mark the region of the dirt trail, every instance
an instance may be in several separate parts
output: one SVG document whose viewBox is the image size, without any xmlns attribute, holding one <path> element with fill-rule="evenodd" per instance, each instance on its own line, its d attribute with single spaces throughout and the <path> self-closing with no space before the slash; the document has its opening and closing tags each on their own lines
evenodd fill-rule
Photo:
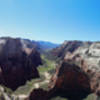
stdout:
<svg viewBox="0 0 100 100">
<path fill-rule="evenodd" d="M 43 74 L 45 78 L 45 80 L 38 83 L 35 83 L 34 86 L 35 88 L 39 88 L 40 86 L 44 84 L 49 83 L 51 76 L 48 72 L 44 72 Z"/>
</svg>

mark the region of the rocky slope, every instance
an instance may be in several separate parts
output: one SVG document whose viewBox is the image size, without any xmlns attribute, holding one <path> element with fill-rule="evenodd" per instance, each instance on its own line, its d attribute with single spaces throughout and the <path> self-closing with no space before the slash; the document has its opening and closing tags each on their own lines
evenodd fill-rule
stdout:
<svg viewBox="0 0 100 100">
<path fill-rule="evenodd" d="M 65 55 L 70 52 L 71 53 L 73 53 L 78 47 L 86 45 L 84 46 L 88 46 L 92 44 L 92 42 L 88 42 L 76 41 L 64 41 L 64 43 L 58 47 L 53 49 L 51 52 L 52 52 L 52 54 L 58 57 L 62 57 L 60 58 L 64 59 Z"/>
<path fill-rule="evenodd" d="M 88 47 L 81 47 L 76 50 L 73 54 L 67 55 L 66 55 L 64 59 L 67 61 L 74 61 L 75 65 L 76 64 L 88 75 L 90 82 L 91 91 L 96 93 L 96 94 L 100 96 L 100 80 L 99 82 L 100 78 L 100 44 L 99 42 L 95 42 L 97 43 L 94 43 Z"/>
<path fill-rule="evenodd" d="M 6 38 L 0 38 L 0 84 L 2 84 L 14 90 L 21 85 L 25 84 L 26 81 L 31 79 L 34 78 L 39 77 L 39 74 L 36 67 L 41 64 L 41 60 L 40 55 L 36 49 L 36 45 L 32 44 L 28 44 L 28 41 L 26 44 L 26 41 L 20 39 Z"/>
<path fill-rule="evenodd" d="M 56 88 L 56 90 L 59 90 L 60 88 L 59 95 L 69 98 L 71 100 L 75 100 L 71 97 L 77 98 L 77 100 L 81 100 L 87 96 L 88 95 L 92 93 L 94 93 L 98 96 L 100 96 L 100 42 L 93 42 L 95 43 L 88 42 L 84 42 L 79 46 L 77 48 L 77 45 L 79 45 L 79 41 L 78 43 L 74 41 L 72 42 L 75 42 L 68 45 L 67 46 L 63 44 L 64 45 L 60 47 L 55 50 L 57 52 L 57 56 L 61 55 L 59 56 L 62 58 L 62 62 L 57 69 L 55 75 L 52 77 L 51 82 L 51 86 L 52 88 Z M 70 49 L 66 49 L 69 47 L 70 45 Z M 74 46 L 71 45 L 74 44 Z M 62 95 L 61 93 L 62 90 Z M 73 94 L 74 92 L 74 96 Z M 76 48 L 78 49 L 75 49 Z"/>
<path fill-rule="evenodd" d="M 64 97 L 69 99 L 67 100 L 83 100 L 85 98 L 91 93 L 90 85 L 89 81 L 90 82 L 88 77 L 86 73 L 80 68 L 72 62 L 64 62 L 66 61 L 62 62 L 62 63 L 59 68 L 58 67 L 56 73 L 51 79 L 50 88 L 53 90 L 55 90 L 54 94 L 56 95 L 54 96 L 59 96 Z"/>
</svg>

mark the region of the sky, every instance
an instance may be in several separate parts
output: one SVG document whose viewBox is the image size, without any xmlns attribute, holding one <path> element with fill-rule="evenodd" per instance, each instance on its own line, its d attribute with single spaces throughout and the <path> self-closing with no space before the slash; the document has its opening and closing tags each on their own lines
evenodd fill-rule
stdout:
<svg viewBox="0 0 100 100">
<path fill-rule="evenodd" d="M 17 37 L 26 38 L 33 40 L 40 40 L 49 41 L 57 43 L 61 43 L 65 40 L 74 40 L 93 41 L 100 41 L 100 0 L 0 0 L 0 37 L 5 36 Z"/>
</svg>

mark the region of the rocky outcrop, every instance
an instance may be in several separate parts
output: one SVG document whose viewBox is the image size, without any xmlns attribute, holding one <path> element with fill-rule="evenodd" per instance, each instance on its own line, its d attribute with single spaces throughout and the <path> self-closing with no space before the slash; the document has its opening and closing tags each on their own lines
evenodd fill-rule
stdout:
<svg viewBox="0 0 100 100">
<path fill-rule="evenodd" d="M 83 100 L 81 99 L 86 98 L 87 95 L 91 93 L 89 79 L 88 77 L 83 70 L 80 69 L 82 68 L 80 68 L 72 62 L 68 63 L 70 62 L 66 62 L 64 61 L 57 70 L 55 75 L 51 78 L 50 88 L 56 91 L 53 93 L 57 96 L 59 96 L 67 98 L 70 100 Z"/>
<path fill-rule="evenodd" d="M 64 59 L 65 55 L 70 52 L 71 53 L 72 53 L 76 50 L 78 50 L 76 49 L 80 47 L 81 46 L 85 46 L 83 45 L 88 46 L 92 44 L 92 42 L 88 42 L 76 41 L 65 41 L 62 45 L 56 48 L 51 51 L 54 56 L 61 57 L 61 59 Z"/>
<path fill-rule="evenodd" d="M 67 55 L 65 56 L 65 60 L 67 61 L 71 60 L 69 61 L 74 61 L 88 76 L 90 80 L 90 83 L 91 91 L 95 93 L 100 96 L 100 80 L 99 82 L 100 78 L 100 44 L 99 42 L 95 42 L 97 43 L 94 43 L 88 47 L 81 47 L 74 52 L 73 54 Z"/>
<path fill-rule="evenodd" d="M 20 39 L 4 38 L 1 38 L 0 41 L 0 84 L 2 84 L 14 90 L 20 86 L 21 85 L 25 84 L 26 81 L 31 79 L 34 78 L 39 77 L 39 74 L 36 67 L 41 64 L 41 60 L 40 55 L 34 46 L 30 46 L 29 44 L 25 43 L 25 41 Z"/>
<path fill-rule="evenodd" d="M 52 77 L 50 86 L 52 87 L 50 88 L 56 88 L 58 92 L 58 90 L 60 90 L 59 93 L 60 96 L 65 96 L 72 100 L 75 100 L 72 97 L 76 98 L 78 100 L 82 100 L 82 98 L 85 98 L 88 94 L 93 93 L 97 94 L 97 96 L 100 96 L 100 42 L 96 42 L 87 44 L 86 41 L 85 43 L 77 48 L 74 52 L 66 51 L 64 51 L 64 55 L 62 60 L 63 61 L 60 66 L 61 67 L 58 67 L 54 76 Z M 62 50 L 63 52 L 63 49 Z"/>
</svg>

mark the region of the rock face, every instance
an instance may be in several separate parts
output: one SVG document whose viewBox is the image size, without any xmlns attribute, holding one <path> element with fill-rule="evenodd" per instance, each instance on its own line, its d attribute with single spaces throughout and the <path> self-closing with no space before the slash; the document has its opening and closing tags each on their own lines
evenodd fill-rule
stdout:
<svg viewBox="0 0 100 100">
<path fill-rule="evenodd" d="M 65 56 L 65 60 L 67 61 L 69 60 L 73 61 L 87 74 L 89 78 L 90 82 L 91 91 L 95 93 L 100 96 L 100 80 L 99 82 L 100 78 L 100 43 L 98 42 L 96 43 L 94 43 L 88 47 L 81 47 L 77 49 L 74 53 L 68 56 L 68 55 Z"/>
<path fill-rule="evenodd" d="M 28 98 L 24 99 L 27 100 L 50 100 L 54 97 L 58 95 L 56 94 L 56 92 L 57 94 L 56 89 L 53 88 L 53 89 L 48 90 L 48 91 L 41 88 L 37 88 L 39 89 L 34 89 L 30 94 Z"/>
<path fill-rule="evenodd" d="M 25 42 L 25 40 L 18 39 L 6 38 L 1 38 L 0 41 L 0 84 L 2 84 L 14 90 L 19 86 L 25 84 L 26 81 L 29 80 L 33 78 L 39 77 L 39 74 L 36 67 L 41 64 L 41 60 L 40 55 L 37 51 L 33 43 L 33 46 L 31 46 Z"/>
<path fill-rule="evenodd" d="M 64 61 L 57 70 L 56 74 L 52 77 L 50 85 L 53 90 L 56 90 L 56 92 L 54 92 L 55 95 L 64 97 L 69 99 L 70 100 L 81 100 L 87 96 L 91 93 L 89 79 L 87 75 L 76 65 L 72 62 L 69 63 Z"/>
<path fill-rule="evenodd" d="M 59 94 L 60 95 L 65 97 L 65 96 L 71 100 L 75 100 L 74 99 L 70 97 L 73 97 L 77 99 L 77 100 L 81 100 L 87 96 L 88 94 L 92 93 L 96 93 L 98 97 L 99 95 L 100 97 L 100 42 L 93 42 L 95 43 L 87 42 L 89 43 L 85 42 L 85 43 L 83 42 L 81 46 L 80 46 L 72 52 L 70 51 L 62 51 L 64 50 L 63 48 L 59 51 L 61 51 L 65 54 L 63 55 L 61 55 L 63 59 L 61 60 L 63 61 L 61 65 L 57 69 L 55 75 L 52 77 L 51 82 L 50 84 L 51 88 L 56 88 Z M 73 48 L 73 47 L 74 46 L 70 47 Z M 60 92 L 59 90 L 60 88 Z"/>
<path fill-rule="evenodd" d="M 87 46 L 91 44 L 93 42 L 89 42 L 75 41 L 65 41 L 62 45 L 52 50 L 52 54 L 58 57 L 62 57 L 60 58 L 64 59 L 65 55 L 70 52 L 71 53 L 73 53 L 78 47 L 82 46 L 87 45 Z"/>
<path fill-rule="evenodd" d="M 38 89 L 34 89 L 30 94 L 29 98 L 26 99 L 28 100 L 48 100 L 47 96 L 48 94 L 48 92 L 40 88 Z"/>
</svg>

